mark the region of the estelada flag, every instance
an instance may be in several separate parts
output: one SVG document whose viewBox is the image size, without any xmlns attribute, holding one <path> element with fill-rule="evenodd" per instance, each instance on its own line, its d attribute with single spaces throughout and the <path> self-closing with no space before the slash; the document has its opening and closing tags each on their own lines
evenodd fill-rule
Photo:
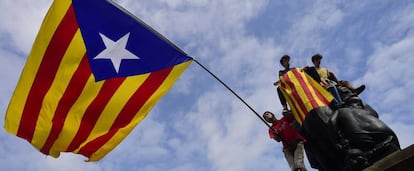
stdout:
<svg viewBox="0 0 414 171">
<path fill-rule="evenodd" d="M 334 97 L 317 82 L 313 78 L 307 74 L 301 68 L 296 68 L 289 71 L 280 77 L 279 87 L 281 91 L 288 103 L 291 108 L 293 116 L 298 123 L 302 124 L 306 116 L 311 110 L 319 107 L 328 106 Z"/>
<path fill-rule="evenodd" d="M 99 160 L 116 147 L 148 113 L 160 98 L 161 99 L 191 62 L 192 58 L 185 53 L 143 22 L 109 0 L 55 0 L 51 6 L 43 22 L 28 58 L 8 107 L 5 120 L 5 128 L 8 132 L 26 140 L 42 153 L 55 157 L 59 156 L 60 152 L 71 152 L 81 154 L 93 161 Z"/>
</svg>

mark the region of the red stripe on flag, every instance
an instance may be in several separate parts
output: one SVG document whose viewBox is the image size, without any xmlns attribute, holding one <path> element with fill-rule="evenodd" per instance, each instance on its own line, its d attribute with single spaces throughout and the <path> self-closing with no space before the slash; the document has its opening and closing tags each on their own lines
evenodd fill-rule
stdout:
<svg viewBox="0 0 414 171">
<path fill-rule="evenodd" d="M 125 79 L 126 78 L 110 78 L 112 79 L 105 80 L 105 81 L 101 89 L 100 89 L 98 94 L 86 110 L 81 121 L 78 131 L 75 136 L 71 143 L 68 147 L 66 151 L 70 151 L 70 152 L 75 150 L 86 140 L 93 129 L 100 116 L 100 115 L 104 109 L 104 108 L 110 100 L 113 95 L 118 89 Z"/>
<path fill-rule="evenodd" d="M 310 102 L 312 106 L 312 108 L 318 107 L 318 104 L 317 104 L 315 99 L 313 95 L 312 95 L 308 85 L 311 85 L 307 83 L 306 84 L 304 79 L 307 79 L 302 76 L 306 76 L 302 74 L 300 74 L 298 70 L 294 70 L 292 71 L 293 73 L 296 77 L 302 88 L 303 89 L 306 96 Z"/>
<path fill-rule="evenodd" d="M 324 104 L 329 105 L 330 103 L 330 101 L 328 101 L 328 98 L 324 96 L 321 92 L 320 90 L 319 92 L 319 90 L 315 88 L 316 89 L 315 93 L 316 95 Z M 326 89 L 321 86 L 321 88 L 325 90 Z M 312 79 L 314 78 L 309 78 Z"/>
<path fill-rule="evenodd" d="M 52 38 L 47 48 L 32 85 L 25 104 L 20 122 L 19 128 L 17 132 L 17 136 L 22 137 L 31 143 L 36 125 L 42 105 L 44 97 L 48 91 L 54 79 L 59 66 L 62 59 L 70 43 L 78 28 L 77 22 L 75 16 L 74 10 L 71 5 L 64 17 L 59 25 Z"/>
<path fill-rule="evenodd" d="M 316 91 L 316 94 L 318 97 L 324 104 L 329 105 L 330 103 L 330 101 L 328 101 L 327 97 L 323 96 L 320 91 Z"/>
<path fill-rule="evenodd" d="M 40 151 L 45 154 L 48 155 L 51 148 L 61 132 L 64 125 L 65 120 L 69 111 L 80 95 L 91 74 L 91 72 L 87 57 L 86 55 L 85 55 L 79 65 L 79 66 L 73 75 L 62 97 L 57 106 L 52 122 L 52 127 L 47 139 Z"/>
<path fill-rule="evenodd" d="M 293 106 L 289 106 L 294 109 L 295 112 L 296 110 L 297 115 L 302 122 L 303 122 L 304 118 L 300 113 L 298 113 L 300 109 L 299 109 L 297 105 L 293 104 L 291 105 Z M 293 100 L 291 96 L 286 96 L 285 98 L 292 102 L 294 102 L 294 98 Z M 286 89 L 286 84 L 281 84 L 282 89 Z"/>
<path fill-rule="evenodd" d="M 119 114 L 110 129 L 109 132 L 99 137 L 85 145 L 84 147 L 79 150 L 79 154 L 81 154 L 89 158 L 90 156 L 100 148 L 118 132 L 118 130 L 126 126 L 130 123 L 137 113 L 143 106 L 164 81 L 172 70 L 172 67 L 154 72 L 147 78 L 143 84 L 132 96 L 128 101 Z"/>
<path fill-rule="evenodd" d="M 286 74 L 283 76 L 286 81 L 286 82 L 291 88 L 292 92 L 292 96 L 295 102 L 296 101 L 298 104 L 298 106 L 301 111 L 306 112 L 306 108 L 298 92 L 297 93 L 297 89 L 288 75 L 289 74 Z"/>
</svg>

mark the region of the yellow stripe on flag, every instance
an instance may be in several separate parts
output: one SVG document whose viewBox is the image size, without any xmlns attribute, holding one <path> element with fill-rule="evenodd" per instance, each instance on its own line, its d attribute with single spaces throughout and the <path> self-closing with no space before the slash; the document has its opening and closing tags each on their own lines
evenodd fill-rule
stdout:
<svg viewBox="0 0 414 171">
<path fill-rule="evenodd" d="M 113 124 L 118 115 L 130 98 L 144 82 L 150 74 L 142 74 L 144 75 L 131 76 L 126 78 L 126 79 L 118 89 L 116 93 L 112 97 L 111 99 L 105 107 L 93 129 L 91 133 L 85 142 L 81 144 L 79 148 L 75 150 L 75 153 L 82 147 L 89 142 L 104 134 L 108 132 Z"/>
<path fill-rule="evenodd" d="M 174 83 L 186 68 L 190 65 L 192 61 L 187 61 L 187 62 L 177 65 L 174 68 L 167 78 L 163 83 L 135 116 L 131 122 L 125 127 L 120 129 L 110 140 L 94 153 L 90 157 L 88 161 L 98 161 L 103 157 L 121 142 L 132 130 L 140 122 L 146 117 L 148 113 L 159 100 L 167 93 Z"/>
<path fill-rule="evenodd" d="M 8 109 L 6 113 L 5 123 L 5 127 L 6 131 L 12 134 L 16 135 L 19 128 L 21 118 L 25 104 L 36 74 L 44 55 L 44 54 L 53 35 L 63 17 L 64 17 L 65 13 L 71 4 L 71 1 L 54 2 L 51 8 L 45 18 L 42 24 L 37 37 L 36 38 L 23 70 L 18 83 L 11 99 Z"/>
<path fill-rule="evenodd" d="M 48 137 L 48 135 L 52 126 L 52 120 L 58 104 L 57 102 L 62 98 L 64 92 L 69 83 L 71 77 L 79 66 L 79 62 L 80 63 L 86 51 L 80 31 L 78 30 L 66 52 L 64 57 L 58 70 L 54 81 L 48 92 L 45 97 L 36 126 L 32 143 L 39 150 L 43 145 Z M 55 102 L 57 103 L 49 103 L 51 102 Z"/>
<path fill-rule="evenodd" d="M 181 74 L 192 62 L 192 58 L 150 27 L 111 1 L 55 0 L 50 8 L 43 22 L 13 95 L 10 101 L 5 120 L 5 130 L 28 141 L 43 154 L 58 157 L 61 152 L 73 152 L 81 154 L 93 161 L 99 160 L 116 147 L 147 114 L 151 109 L 168 91 Z M 130 58 L 122 55 L 127 51 L 129 56 L 140 56 L 135 60 L 119 61 Z M 99 53 L 111 60 L 95 60 Z M 110 47 L 109 41 L 116 41 L 117 46 Z M 117 27 L 104 27 L 116 23 Z M 129 36 L 119 38 L 121 34 Z"/>
<path fill-rule="evenodd" d="M 62 131 L 58 138 L 52 147 L 50 151 L 50 155 L 54 157 L 58 157 L 60 151 L 65 151 L 70 144 L 77 133 L 82 119 L 83 115 L 88 107 L 94 99 L 92 98 L 97 96 L 104 82 L 105 81 L 96 82 L 93 76 L 91 75 L 88 80 L 83 91 L 68 113 L 67 117 L 66 117 Z"/>
<path fill-rule="evenodd" d="M 324 106 L 328 106 L 331 101 L 333 100 L 333 96 L 311 77 L 304 72 L 303 70 L 299 69 L 293 69 L 280 78 L 281 82 L 279 86 L 283 94 L 292 110 L 295 119 L 301 124 L 305 118 L 308 112 L 316 108 Z"/>
<path fill-rule="evenodd" d="M 302 124 L 303 118 L 305 117 L 305 113 L 303 113 L 303 110 L 300 110 L 296 108 L 300 106 L 298 102 L 299 101 L 294 100 L 292 94 L 292 89 L 293 91 L 294 87 L 289 87 L 291 86 L 287 84 L 287 80 L 283 79 L 279 79 L 281 80 L 281 84 L 285 84 L 283 85 L 287 87 L 286 88 L 282 90 L 282 87 L 281 90 L 283 91 L 281 91 L 287 102 L 291 108 L 292 112 L 293 115 L 296 121 L 300 124 Z"/>
</svg>

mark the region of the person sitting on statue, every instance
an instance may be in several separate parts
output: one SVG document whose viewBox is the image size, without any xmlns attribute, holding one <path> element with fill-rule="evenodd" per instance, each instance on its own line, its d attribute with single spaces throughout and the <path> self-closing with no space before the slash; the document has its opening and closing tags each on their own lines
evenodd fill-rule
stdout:
<svg viewBox="0 0 414 171">
<path fill-rule="evenodd" d="M 272 112 L 266 111 L 263 115 L 264 120 L 273 125 L 269 129 L 269 137 L 279 142 L 281 141 L 283 145 L 283 152 L 286 159 L 290 168 L 294 171 L 307 171 L 304 162 L 304 143 L 306 140 L 290 125 L 294 120 L 293 116 L 286 113 L 284 115 L 279 121 Z"/>
<path fill-rule="evenodd" d="M 398 139 L 394 132 L 384 123 L 378 117 L 378 113 L 347 88 L 340 86 L 341 90 L 341 95 L 346 103 L 340 108 L 332 108 L 334 97 L 320 85 L 320 79 L 315 67 L 309 67 L 309 72 L 305 69 L 296 68 L 289 71 L 283 76 L 280 79 L 279 87 L 287 100 L 292 111 L 293 116 L 300 125 L 300 133 L 306 140 L 304 147 L 310 167 L 320 170 L 328 171 L 333 170 L 361 170 L 390 154 L 396 151 L 400 150 Z"/>
<path fill-rule="evenodd" d="M 290 68 L 290 56 L 288 55 L 283 55 L 280 59 L 280 63 L 284 68 L 283 70 L 279 70 L 279 77 L 281 76 L 293 68 Z M 282 113 L 285 113 L 289 112 L 288 107 L 286 100 L 281 91 L 279 87 L 277 87 L 277 91 L 280 102 L 283 108 L 282 111 Z M 273 83 L 274 86 L 278 86 L 279 81 L 275 81 L 277 82 Z"/>
<path fill-rule="evenodd" d="M 334 96 L 337 103 L 342 103 L 342 101 L 337 89 L 336 90 L 336 86 L 343 86 L 347 88 L 356 95 L 359 95 L 365 89 L 365 85 L 362 85 L 356 88 L 354 88 L 350 82 L 345 80 L 338 81 L 338 80 L 333 72 L 331 72 L 326 68 L 320 66 L 323 56 L 320 54 L 316 54 L 311 57 L 311 59 L 313 64 L 319 76 L 321 81 L 320 84 L 329 91 Z"/>
</svg>

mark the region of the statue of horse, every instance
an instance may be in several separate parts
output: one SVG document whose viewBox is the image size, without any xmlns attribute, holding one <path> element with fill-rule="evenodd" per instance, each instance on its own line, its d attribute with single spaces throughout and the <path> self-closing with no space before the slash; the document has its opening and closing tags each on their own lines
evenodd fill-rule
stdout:
<svg viewBox="0 0 414 171">
<path fill-rule="evenodd" d="M 343 103 L 338 105 L 333 103 L 333 97 L 311 77 L 301 69 L 293 69 L 280 78 L 281 82 L 279 86 L 289 105 L 296 120 L 301 126 L 299 131 L 307 140 L 305 147 L 306 152 L 309 162 L 313 168 L 323 171 L 329 171 L 333 170 L 344 171 L 350 171 L 361 170 L 371 165 L 377 161 L 394 152 L 400 150 L 399 142 L 396 135 L 385 123 L 380 120 L 376 111 L 345 87 L 337 87 L 342 99 Z"/>
</svg>

